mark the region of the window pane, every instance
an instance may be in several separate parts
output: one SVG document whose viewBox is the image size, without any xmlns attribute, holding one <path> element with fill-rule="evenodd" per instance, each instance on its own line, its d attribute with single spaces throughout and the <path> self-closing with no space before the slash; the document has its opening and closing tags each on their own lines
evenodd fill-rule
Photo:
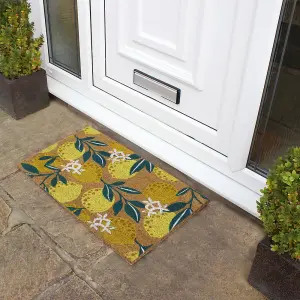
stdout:
<svg viewBox="0 0 300 300">
<path fill-rule="evenodd" d="M 44 0 L 48 41 L 50 62 L 59 67 L 79 77 L 80 77 L 80 65 L 79 42 L 78 35 L 77 4 L 77 0 Z"/>
<path fill-rule="evenodd" d="M 291 146 L 300 146 L 300 37 L 300 1 L 294 0 L 289 0 L 284 2 L 281 18 L 279 25 L 278 32 L 274 47 L 274 52 L 270 67 L 269 74 L 266 84 L 263 100 L 255 137 L 253 143 L 249 163 L 249 167 L 258 172 L 266 175 L 269 169 L 278 157 L 283 155 Z"/>
</svg>

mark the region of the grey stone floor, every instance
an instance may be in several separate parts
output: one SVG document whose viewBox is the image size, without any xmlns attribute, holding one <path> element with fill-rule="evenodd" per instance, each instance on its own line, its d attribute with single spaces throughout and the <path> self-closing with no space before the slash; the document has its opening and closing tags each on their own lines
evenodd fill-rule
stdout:
<svg viewBox="0 0 300 300">
<path fill-rule="evenodd" d="M 264 236 L 259 224 L 248 215 L 218 196 L 111 131 L 81 115 L 59 101 L 53 101 L 49 107 L 22 120 L 16 121 L 0 111 L 0 144 L 1 148 L 0 165 L 0 235 L 0 299 L 61 299 L 65 300 L 72 299 L 121 299 L 125 300 L 146 299 L 160 300 L 175 299 L 191 300 L 198 299 L 264 299 L 264 297 L 247 283 L 247 278 L 258 241 Z M 209 206 L 191 219 L 148 255 L 133 266 L 129 265 L 85 228 L 21 172 L 17 170 L 17 163 L 31 154 L 84 127 L 87 123 L 91 124 L 149 158 L 155 163 L 168 170 L 185 182 L 199 189 L 211 199 Z"/>
</svg>

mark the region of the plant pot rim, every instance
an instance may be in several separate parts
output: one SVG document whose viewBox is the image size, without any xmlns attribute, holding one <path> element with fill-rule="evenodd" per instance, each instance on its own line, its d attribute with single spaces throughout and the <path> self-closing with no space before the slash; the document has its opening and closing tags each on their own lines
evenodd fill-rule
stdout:
<svg viewBox="0 0 300 300">
<path fill-rule="evenodd" d="M 7 78 L 4 74 L 0 72 L 0 76 L 2 76 L 5 80 L 9 82 L 13 82 L 23 78 L 29 77 L 37 73 L 41 72 L 45 72 L 46 71 L 42 68 L 41 67 L 38 71 L 34 71 L 34 72 L 28 75 L 20 76 L 21 77 L 11 79 Z"/>
<path fill-rule="evenodd" d="M 294 267 L 300 270 L 300 260 L 297 260 L 291 257 L 291 255 L 287 253 L 281 254 L 275 252 L 274 253 L 278 255 L 288 263 L 294 265 Z M 259 243 L 265 247 L 269 248 L 272 253 L 271 247 L 272 241 L 271 237 L 267 236 Z"/>
</svg>

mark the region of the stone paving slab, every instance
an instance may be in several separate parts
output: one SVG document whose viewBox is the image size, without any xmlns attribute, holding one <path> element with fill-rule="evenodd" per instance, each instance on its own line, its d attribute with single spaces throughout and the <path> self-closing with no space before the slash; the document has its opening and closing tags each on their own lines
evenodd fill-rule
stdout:
<svg viewBox="0 0 300 300">
<path fill-rule="evenodd" d="M 11 212 L 11 209 L 1 197 L 0 195 L 0 233 L 1 233 L 7 228 L 7 224 L 8 218 Z"/>
<path fill-rule="evenodd" d="M 97 252 L 99 257 L 102 255 L 106 255 L 108 248 L 104 243 L 87 229 L 84 225 L 79 222 L 56 202 L 53 198 L 46 193 L 39 187 L 27 176 L 23 172 L 19 172 L 1 181 L 0 186 L 13 197 L 20 207 L 28 216 L 34 220 L 36 224 L 46 231 L 55 242 L 59 244 L 62 248 L 70 254 L 78 258 L 92 253 Z"/>
<path fill-rule="evenodd" d="M 71 271 L 68 265 L 66 264 L 49 248 L 43 242 L 28 225 L 23 225 L 8 233 L 0 239 L 0 298 L 5 299 L 24 300 L 31 299 Z"/>
<path fill-rule="evenodd" d="M 34 300 L 77 300 L 75 299 L 82 300 L 101 300 L 102 298 L 92 289 L 83 281 L 75 275 L 71 275 L 71 276 L 66 278 L 50 287 Z"/>
<path fill-rule="evenodd" d="M 86 271 L 105 292 L 104 297 L 111 299 L 122 299 L 126 300 L 151 299 L 169 300 L 174 299 L 203 300 L 207 299 L 226 300 L 231 299 L 260 300 L 265 298 L 248 284 L 247 279 L 250 270 L 252 259 L 256 245 L 263 235 L 259 226 L 249 219 L 239 218 L 237 214 L 235 219 L 231 218 L 232 214 L 230 208 L 217 202 L 212 202 L 208 208 L 207 219 L 203 218 L 203 213 L 189 220 L 185 226 L 181 227 L 153 251 L 135 265 L 130 266 L 116 255 L 112 254 L 102 260 Z M 257 233 L 249 235 L 242 230 L 240 234 L 236 231 L 243 226 L 249 231 Z M 222 222 L 219 227 L 219 219 L 221 215 L 228 222 Z M 249 249 L 254 249 L 250 254 Z M 235 238 L 230 236 L 235 234 Z"/>
<path fill-rule="evenodd" d="M 86 122 L 84 119 L 68 109 L 65 105 L 57 101 L 53 101 L 49 107 L 37 113 L 30 115 L 23 119 L 16 121 L 9 116 L 2 112 L 0 114 L 0 133 L 2 149 L 0 159 L 0 169 L 1 171 L 0 178 L 3 178 L 17 170 L 17 164 L 23 159 L 34 153 L 38 152 L 39 149 L 43 149 L 60 139 L 74 132 L 83 128 Z"/>
</svg>

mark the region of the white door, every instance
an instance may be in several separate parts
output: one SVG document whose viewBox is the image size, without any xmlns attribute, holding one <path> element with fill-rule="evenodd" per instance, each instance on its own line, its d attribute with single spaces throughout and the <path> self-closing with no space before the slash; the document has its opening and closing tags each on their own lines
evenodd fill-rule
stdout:
<svg viewBox="0 0 300 300">
<path fill-rule="evenodd" d="M 245 57 L 247 56 L 247 43 L 250 37 L 256 0 L 243 1 L 229 0 L 224 1 L 214 0 L 114 0 L 104 1 L 94 0 L 91 7 L 94 66 L 94 82 L 96 86 L 118 97 L 131 105 L 227 156 L 229 145 L 229 136 L 231 132 L 234 118 L 233 114 L 238 98 L 238 92 L 243 71 Z M 133 79 L 134 70 L 138 70 L 148 75 L 173 86 L 180 90 L 180 103 L 176 104 L 166 99 L 162 95 L 134 84 Z M 105 41 L 106 47 L 105 84 L 98 64 L 101 54 L 101 27 L 99 15 L 102 11 L 105 15 Z M 125 89 L 119 94 L 117 86 L 107 87 L 107 78 L 134 90 L 136 93 L 129 96 Z"/>
</svg>

